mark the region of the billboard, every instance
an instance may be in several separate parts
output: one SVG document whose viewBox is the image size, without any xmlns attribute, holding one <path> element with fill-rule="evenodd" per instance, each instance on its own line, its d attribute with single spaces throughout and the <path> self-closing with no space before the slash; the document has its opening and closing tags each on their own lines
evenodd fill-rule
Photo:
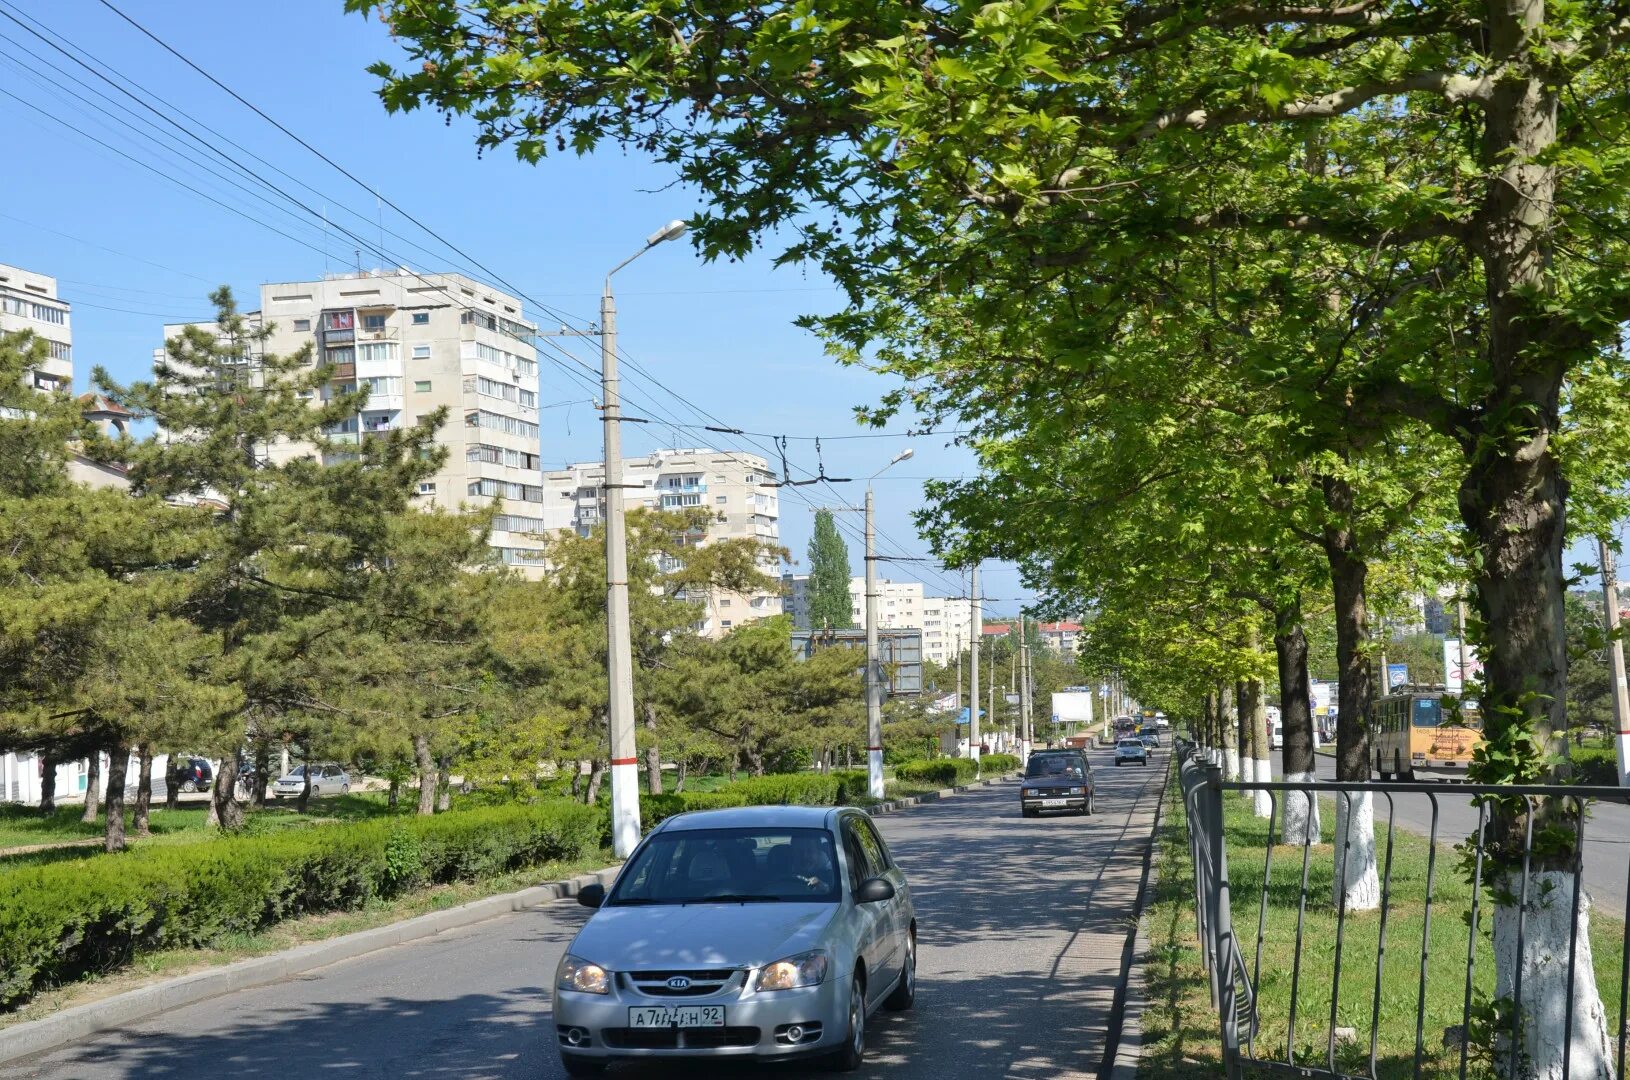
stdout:
<svg viewBox="0 0 1630 1080">
<path fill-rule="evenodd" d="M 1088 690 L 1067 691 L 1051 694 L 1051 711 L 1055 722 L 1092 724 L 1094 715 L 1093 694 Z"/>
<path fill-rule="evenodd" d="M 1457 693 L 1463 692 L 1466 680 L 1481 681 L 1483 666 L 1474 646 L 1469 643 L 1466 648 L 1467 660 L 1465 672 L 1461 670 L 1459 657 L 1460 641 L 1454 638 L 1446 638 L 1444 642 L 1444 657 L 1445 685 L 1448 690 Z"/>
<path fill-rule="evenodd" d="M 1387 668 L 1387 685 L 1389 692 L 1397 689 L 1408 684 L 1408 669 L 1407 664 L 1397 663 L 1388 663 Z"/>
</svg>

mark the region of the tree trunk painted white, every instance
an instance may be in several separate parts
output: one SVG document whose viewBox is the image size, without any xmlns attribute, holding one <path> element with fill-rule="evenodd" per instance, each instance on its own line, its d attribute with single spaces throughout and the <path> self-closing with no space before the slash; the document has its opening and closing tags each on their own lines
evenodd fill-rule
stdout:
<svg viewBox="0 0 1630 1080">
<path fill-rule="evenodd" d="M 1259 818 L 1268 819 L 1273 816 L 1274 799 L 1270 793 L 1265 791 L 1258 791 L 1253 793 L 1255 815 Z M 1270 760 L 1266 758 L 1258 758 L 1255 763 L 1254 773 L 1259 782 L 1272 782 L 1272 765 Z"/>
<path fill-rule="evenodd" d="M 1240 759 L 1241 780 L 1244 782 L 1254 782 L 1255 774 L 1255 761 L 1247 755 L 1242 755 Z"/>
<path fill-rule="evenodd" d="M 1562 1080 L 1568 980 L 1570 905 L 1576 883 L 1571 872 L 1535 871 L 1529 877 L 1521 962 L 1522 991 L 1517 1072 L 1510 1080 Z M 1574 967 L 1572 1044 L 1567 1076 L 1574 1080 L 1613 1080 L 1613 1054 L 1606 1013 L 1597 990 L 1589 932 L 1590 900 L 1582 889 L 1579 895 L 1578 941 Z M 1518 906 L 1514 903 L 1496 907 L 1494 919 L 1495 999 L 1512 1003 L 1517 962 Z M 1496 1062 L 1501 1075 L 1509 1075 L 1510 1047 L 1508 1035 L 1497 1039 Z M 1514 900 L 1520 896 L 1521 871 L 1509 872 L 1503 885 Z"/>
<path fill-rule="evenodd" d="M 1281 842 L 1299 846 L 1322 843 L 1322 825 L 1317 797 L 1297 792 L 1284 792 L 1281 799 Z M 1312 771 L 1285 775 L 1284 780 L 1288 783 L 1311 783 L 1317 780 Z"/>
<path fill-rule="evenodd" d="M 1223 757 L 1224 779 L 1228 781 L 1237 781 L 1240 777 L 1240 759 L 1238 751 L 1235 747 L 1230 746 L 1225 749 Z"/>
<path fill-rule="evenodd" d="M 1338 794 L 1335 798 L 1336 809 L 1335 854 L 1336 870 L 1332 903 L 1341 906 L 1345 892 L 1345 910 L 1350 911 L 1373 910 L 1379 906 L 1380 889 L 1376 866 L 1376 852 L 1372 795 L 1366 792 L 1352 794 L 1345 798 Z"/>
</svg>

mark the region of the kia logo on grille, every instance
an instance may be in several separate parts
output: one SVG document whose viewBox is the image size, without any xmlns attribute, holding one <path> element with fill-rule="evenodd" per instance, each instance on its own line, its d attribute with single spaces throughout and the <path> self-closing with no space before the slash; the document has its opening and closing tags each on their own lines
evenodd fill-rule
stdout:
<svg viewBox="0 0 1630 1080">
<path fill-rule="evenodd" d="M 676 990 L 685 990 L 690 988 L 692 982 L 689 978 L 682 976 L 676 976 L 667 980 L 666 984 L 669 989 Z"/>
</svg>

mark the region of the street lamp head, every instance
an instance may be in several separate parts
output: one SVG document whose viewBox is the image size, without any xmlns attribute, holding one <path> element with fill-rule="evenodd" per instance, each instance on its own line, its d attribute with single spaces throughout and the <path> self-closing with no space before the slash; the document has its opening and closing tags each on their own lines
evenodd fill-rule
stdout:
<svg viewBox="0 0 1630 1080">
<path fill-rule="evenodd" d="M 688 230 L 688 226 L 684 221 L 675 219 L 667 224 L 647 238 L 646 243 L 648 247 L 667 241 L 677 239 L 684 235 Z"/>
<path fill-rule="evenodd" d="M 889 463 L 891 465 L 907 460 L 913 457 L 914 451 L 911 447 L 907 447 L 896 455 Z"/>
</svg>

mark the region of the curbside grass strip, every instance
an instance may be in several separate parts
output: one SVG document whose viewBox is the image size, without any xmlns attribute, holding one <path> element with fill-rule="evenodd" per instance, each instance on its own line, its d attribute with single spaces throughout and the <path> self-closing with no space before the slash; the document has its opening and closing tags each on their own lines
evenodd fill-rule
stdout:
<svg viewBox="0 0 1630 1080">
<path fill-rule="evenodd" d="M 49 1016 L 0 1029 L 0 1065 L 59 1048 L 89 1036 L 228 993 L 268 985 L 322 967 L 562 899 L 576 897 L 584 886 L 596 883 L 609 885 L 619 869 L 614 865 L 592 873 L 495 896 L 375 928 L 295 947 L 276 954 L 237 961 L 217 968 L 178 977 L 57 1012 Z M 964 786 L 887 802 L 869 810 L 873 814 L 893 812 L 1012 778 L 1013 773 Z"/>
</svg>

